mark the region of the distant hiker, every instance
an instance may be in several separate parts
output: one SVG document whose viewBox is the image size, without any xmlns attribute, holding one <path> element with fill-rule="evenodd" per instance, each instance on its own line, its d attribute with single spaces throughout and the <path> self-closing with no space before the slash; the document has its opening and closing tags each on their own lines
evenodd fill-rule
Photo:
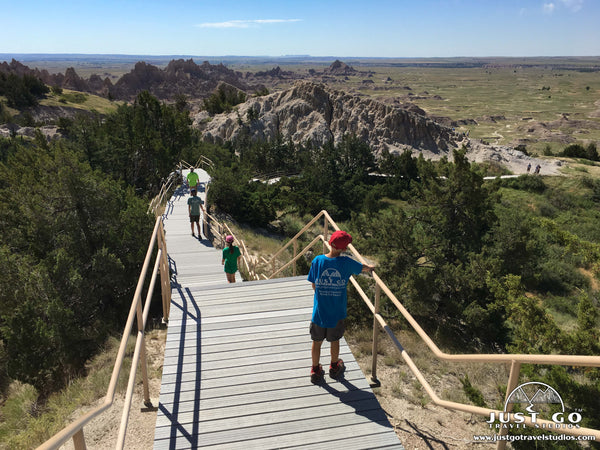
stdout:
<svg viewBox="0 0 600 450">
<path fill-rule="evenodd" d="M 531 173 L 530 172 L 531 167 L 531 163 L 530 162 L 527 166 L 527 174 Z"/>
<path fill-rule="evenodd" d="M 187 176 L 188 185 L 190 190 L 197 190 L 198 188 L 199 178 L 198 174 L 194 172 L 194 167 L 190 168 L 190 172 Z"/>
<path fill-rule="evenodd" d="M 194 231 L 194 224 L 198 225 L 197 226 L 198 232 L 198 237 L 201 238 L 200 218 L 200 209 L 205 213 L 203 205 L 203 201 L 197 194 L 196 190 L 191 190 L 191 197 L 188 198 L 188 211 L 190 219 L 191 226 L 192 236 L 195 236 Z"/>
<path fill-rule="evenodd" d="M 538 164 L 535 169 L 534 174 L 538 174 L 540 173 L 541 165 Z"/>
<path fill-rule="evenodd" d="M 226 274 L 227 281 L 230 283 L 235 283 L 235 274 L 238 269 L 239 260 L 241 256 L 241 252 L 238 246 L 233 245 L 234 239 L 233 235 L 228 235 L 225 240 L 229 247 L 224 248 L 222 254 L 222 265 L 224 265 L 224 270 Z"/>
<path fill-rule="evenodd" d="M 310 331 L 312 342 L 311 356 L 312 354 L 311 382 L 316 384 L 322 382 L 324 373 L 320 361 L 321 347 L 324 339 L 330 342 L 331 362 L 329 369 L 329 376 L 335 379 L 341 376 L 345 369 L 343 362 L 339 357 L 340 342 L 345 330 L 344 321 L 347 314 L 347 284 L 351 275 L 373 271 L 374 267 L 362 264 L 347 256 L 340 255 L 352 241 L 352 237 L 347 232 L 338 230 L 331 235 L 329 242 L 331 249 L 326 255 L 319 255 L 313 259 L 307 280 L 312 283 L 314 291 L 314 303 Z"/>
</svg>

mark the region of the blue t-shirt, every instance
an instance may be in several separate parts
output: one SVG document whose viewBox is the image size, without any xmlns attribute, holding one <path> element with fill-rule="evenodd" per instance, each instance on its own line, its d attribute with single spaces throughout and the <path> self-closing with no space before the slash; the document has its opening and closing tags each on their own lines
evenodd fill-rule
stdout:
<svg viewBox="0 0 600 450">
<path fill-rule="evenodd" d="M 308 281 L 315 284 L 314 302 L 312 322 L 324 328 L 332 328 L 336 326 L 339 320 L 344 319 L 347 314 L 347 284 L 350 277 L 352 275 L 361 273 L 363 265 L 349 257 L 345 256 L 339 256 L 335 258 L 330 258 L 324 255 L 319 255 L 313 259 L 308 277 Z"/>
</svg>

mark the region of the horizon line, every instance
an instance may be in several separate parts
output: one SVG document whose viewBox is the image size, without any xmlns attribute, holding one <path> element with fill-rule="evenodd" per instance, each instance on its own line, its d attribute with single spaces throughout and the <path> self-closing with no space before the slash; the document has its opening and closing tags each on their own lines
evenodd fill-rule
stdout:
<svg viewBox="0 0 600 450">
<path fill-rule="evenodd" d="M 275 55 L 243 55 L 239 54 L 211 55 L 203 55 L 181 54 L 177 53 L 169 54 L 120 53 L 101 53 L 57 52 L 48 53 L 42 52 L 0 52 L 0 56 L 89 56 L 149 57 L 158 58 L 179 57 L 202 58 L 298 58 L 341 59 L 339 58 L 362 59 L 454 59 L 467 58 L 471 59 L 494 58 L 587 58 L 600 58 L 600 55 L 493 55 L 483 55 L 429 56 L 355 56 L 295 54 Z"/>
</svg>

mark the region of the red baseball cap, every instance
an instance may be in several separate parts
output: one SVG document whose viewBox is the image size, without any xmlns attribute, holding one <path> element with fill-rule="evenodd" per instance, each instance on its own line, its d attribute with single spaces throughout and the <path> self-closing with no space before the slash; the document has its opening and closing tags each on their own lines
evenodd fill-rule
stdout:
<svg viewBox="0 0 600 450">
<path fill-rule="evenodd" d="M 336 248 L 340 250 L 345 250 L 352 241 L 352 236 L 346 232 L 341 230 L 337 230 L 331 235 L 329 240 L 329 244 Z"/>
</svg>

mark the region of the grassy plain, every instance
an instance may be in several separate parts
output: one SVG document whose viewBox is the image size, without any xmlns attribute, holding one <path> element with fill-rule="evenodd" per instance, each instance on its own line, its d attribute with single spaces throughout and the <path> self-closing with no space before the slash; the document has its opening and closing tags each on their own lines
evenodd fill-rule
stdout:
<svg viewBox="0 0 600 450">
<path fill-rule="evenodd" d="M 470 133 L 470 137 L 482 139 L 493 143 L 512 145 L 522 142 L 539 152 L 547 145 L 556 150 L 570 140 L 579 141 L 600 140 L 600 103 L 600 78 L 597 72 L 581 72 L 570 70 L 557 70 L 539 66 L 523 68 L 502 67 L 496 68 L 428 68 L 414 67 L 392 68 L 374 68 L 375 74 L 369 78 L 374 84 L 363 84 L 361 77 L 352 77 L 347 82 L 347 86 L 378 99 L 397 98 L 402 102 L 408 101 L 416 104 L 431 115 L 448 117 L 455 121 L 465 121 L 458 129 Z M 537 121 L 546 124 L 540 128 L 534 125 Z"/>
<path fill-rule="evenodd" d="M 113 102 L 105 98 L 95 95 L 87 93 L 82 93 L 66 89 L 63 89 L 62 94 L 55 94 L 51 93 L 47 94 L 46 98 L 40 101 L 41 106 L 57 106 L 70 107 L 85 110 L 97 111 L 102 114 L 105 114 L 115 110 L 118 106 L 119 102 Z"/>
</svg>

